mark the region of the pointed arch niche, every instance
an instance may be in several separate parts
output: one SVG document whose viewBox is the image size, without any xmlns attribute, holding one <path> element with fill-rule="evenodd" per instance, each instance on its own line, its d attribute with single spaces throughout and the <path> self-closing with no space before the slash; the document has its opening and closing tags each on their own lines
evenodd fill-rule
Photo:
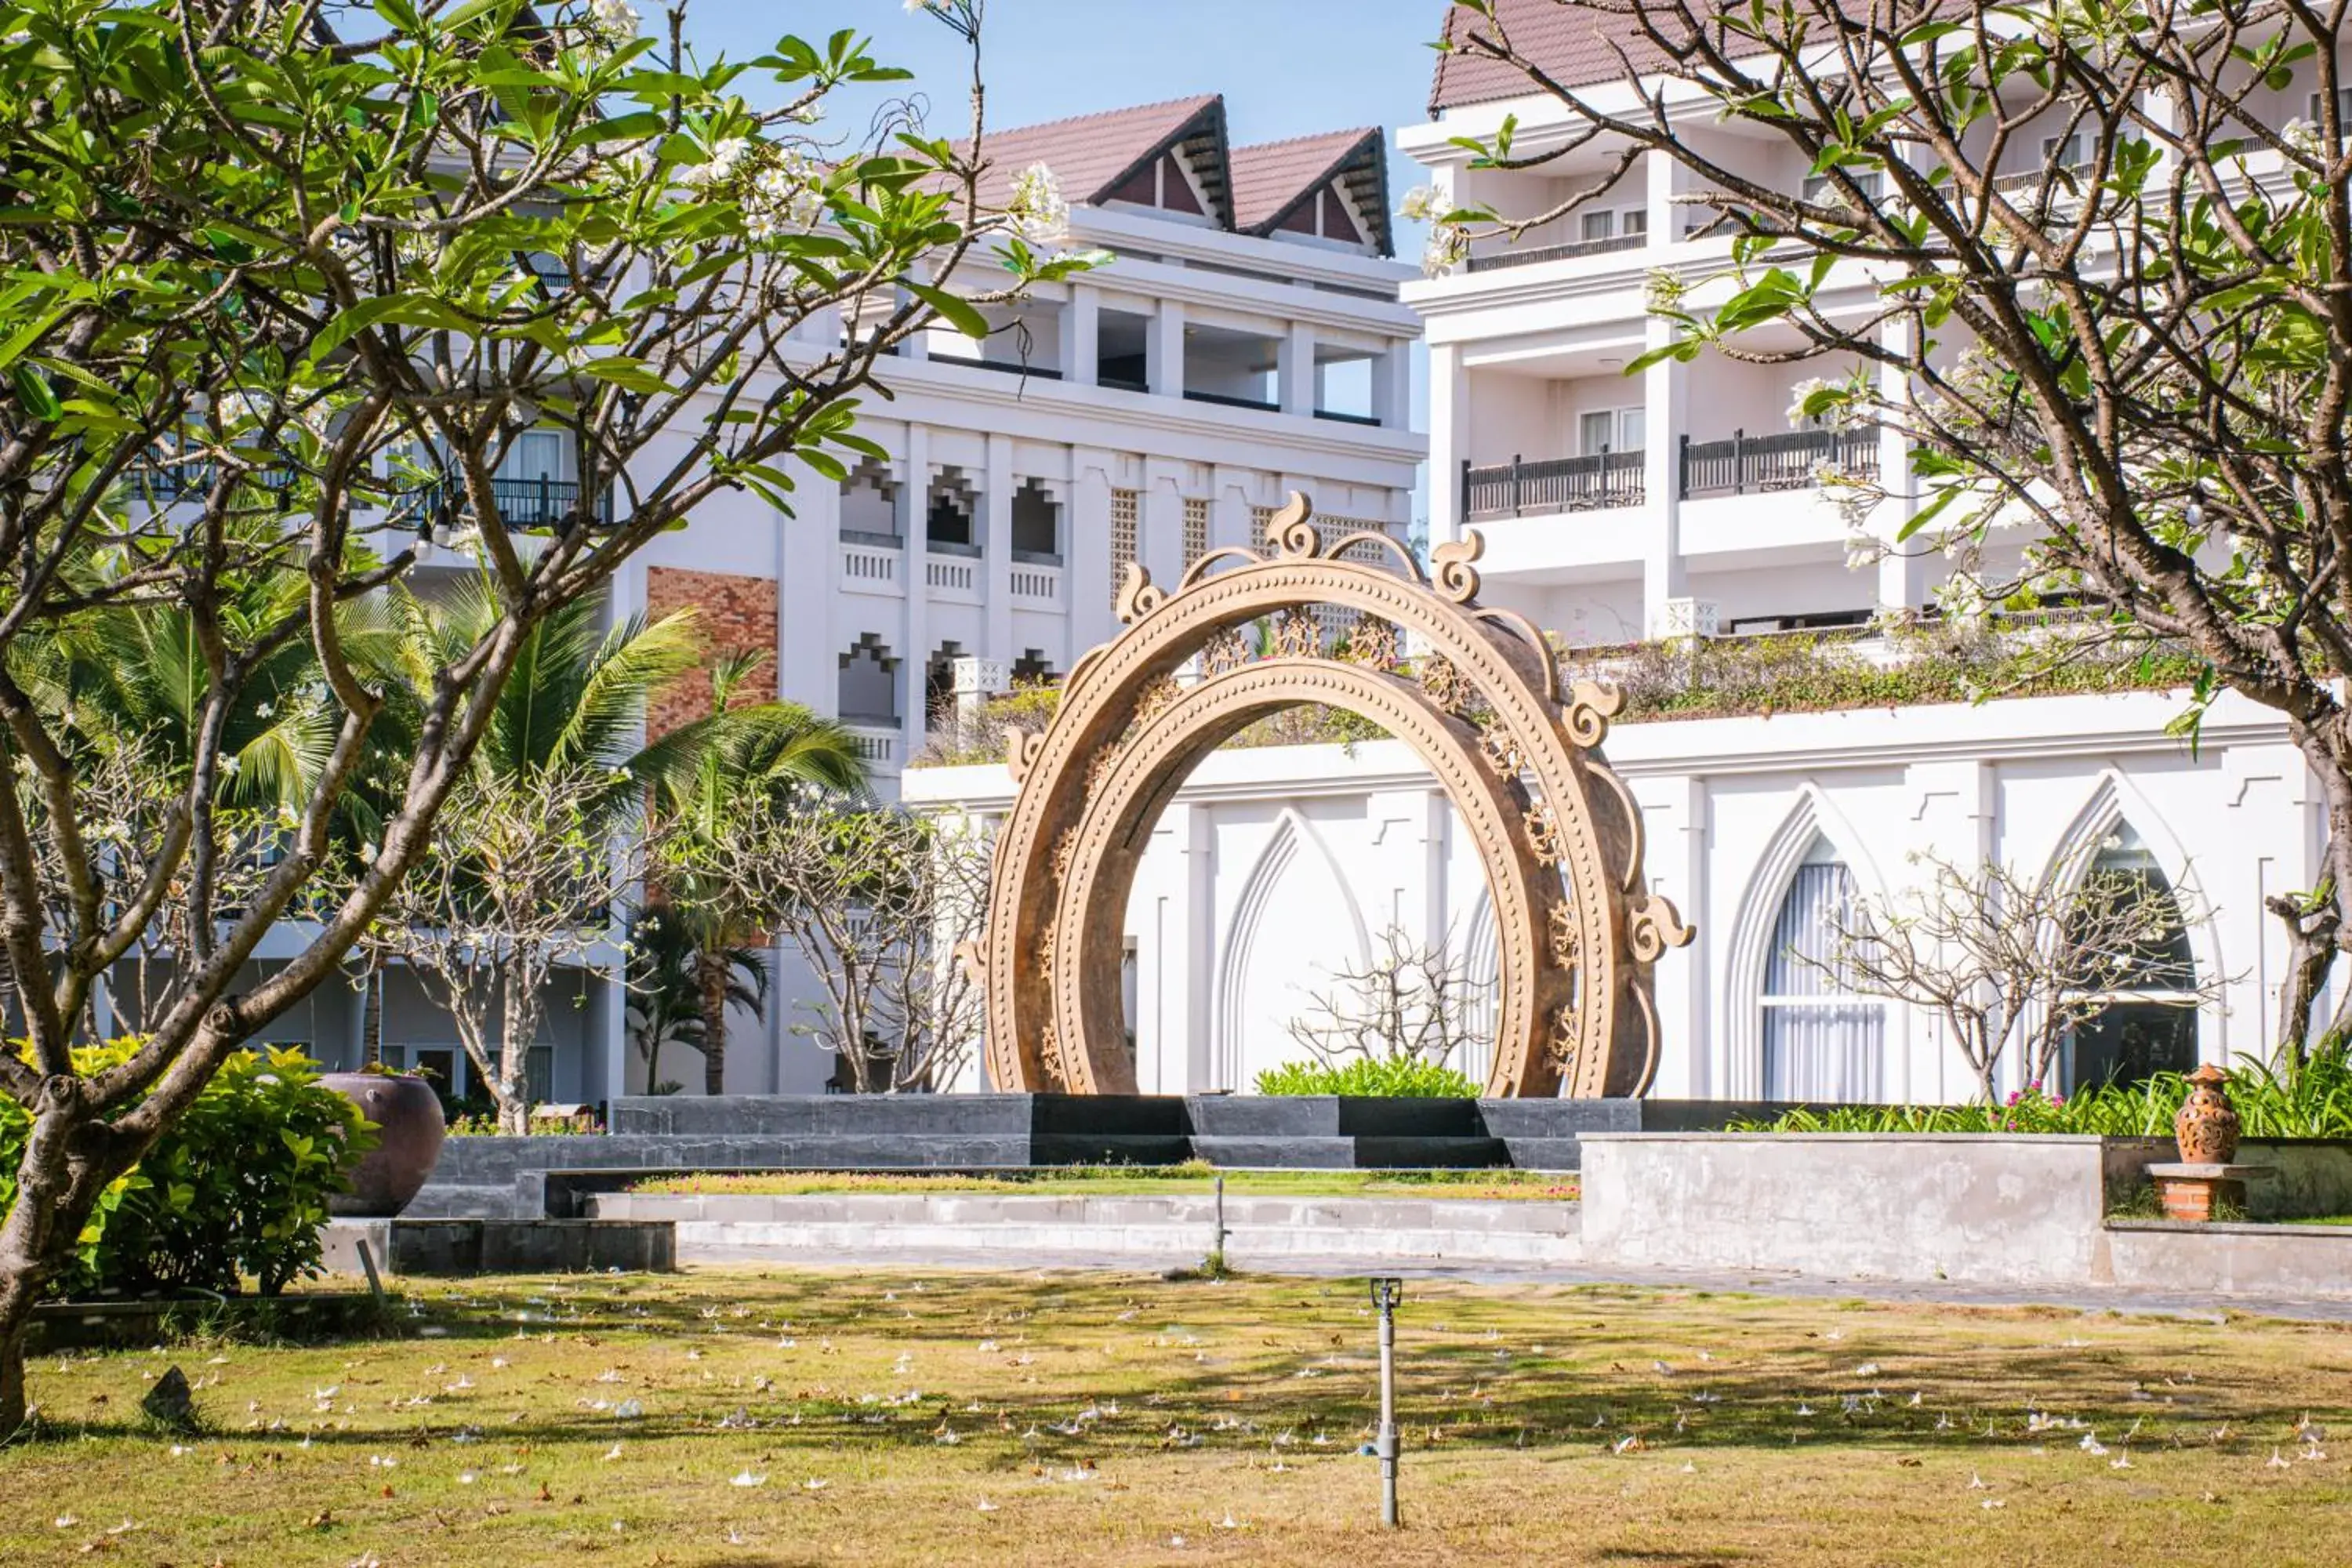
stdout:
<svg viewBox="0 0 2352 1568">
<path fill-rule="evenodd" d="M 1807 784 L 1769 843 L 1739 902 L 1729 943 L 1722 1080 L 1736 1097 L 1778 1100 L 1877 1100 L 1886 1097 L 1895 1084 L 1894 1007 L 1882 998 L 1855 995 L 1805 959 L 1827 960 L 1833 948 L 1833 917 L 1859 895 L 1880 890 L 1880 879 L 1867 858 L 1847 847 L 1860 842 L 1813 786 Z"/>
<path fill-rule="evenodd" d="M 2065 1094 L 2106 1082 L 2133 1083 L 2162 1071 L 2186 1071 L 2205 1056 L 2202 1010 L 2190 1004 L 2199 974 L 2221 973 L 2210 921 L 2187 922 L 2181 915 L 2178 891 L 2185 886 L 2194 893 L 2193 866 L 2158 813 L 2128 782 L 2111 770 L 2103 774 L 2052 855 L 2043 875 L 2071 887 L 2101 871 L 2139 879 L 2173 906 L 2172 929 L 2161 952 L 2148 956 L 2129 985 L 2117 991 L 2105 1009 L 2072 1030 L 2059 1055 L 2058 1086 Z"/>
<path fill-rule="evenodd" d="M 1372 948 L 1361 910 L 1338 862 L 1314 826 L 1294 808 L 1284 808 L 1237 899 L 1218 963 L 1212 1062 L 1213 1087 L 1249 1093 L 1260 1070 L 1305 1053 L 1289 1037 L 1286 1023 L 1307 1010 L 1310 985 L 1332 967 L 1336 923 L 1339 963 L 1359 967 L 1370 962 Z"/>
</svg>

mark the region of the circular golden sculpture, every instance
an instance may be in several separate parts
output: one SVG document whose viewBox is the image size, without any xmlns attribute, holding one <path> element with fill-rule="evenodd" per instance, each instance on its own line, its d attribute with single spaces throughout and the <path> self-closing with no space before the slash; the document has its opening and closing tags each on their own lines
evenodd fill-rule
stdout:
<svg viewBox="0 0 2352 1568">
<path fill-rule="evenodd" d="M 1133 875 L 1160 813 L 1202 756 L 1255 720 L 1286 707 L 1317 702 L 1362 714 L 1412 747 L 1446 790 L 1481 857 L 1496 917 L 1499 993 L 1492 1096 L 1643 1094 L 1654 1073 L 1658 1043 L 1649 971 L 1658 956 L 1691 939 L 1670 903 L 1644 889 L 1640 813 L 1620 780 L 1594 755 L 1619 701 L 1613 689 L 1582 682 L 1563 697 L 1549 645 L 1516 614 L 1476 605 L 1478 538 L 1438 548 L 1429 574 L 1386 534 L 1359 532 L 1327 545 L 1297 493 L 1269 523 L 1270 552 L 1226 547 L 1197 560 L 1170 594 L 1129 564 L 1117 600 L 1125 632 L 1081 658 L 1066 678 L 1057 714 L 1043 734 L 1013 731 L 1008 762 L 1019 788 L 996 845 L 989 930 L 968 954 L 986 987 L 989 1075 L 998 1089 L 1134 1093 L 1135 1079 L 1121 1017 L 1117 954 Z M 1316 604 L 1354 613 L 1357 640 L 1383 657 L 1328 658 L 1295 629 Z M 1237 659 L 1237 631 L 1266 618 L 1278 629 L 1273 658 Z M 1391 656 L 1401 637 L 1423 651 L 1410 671 Z M 1339 558 L 1370 542 L 1394 563 Z"/>
</svg>

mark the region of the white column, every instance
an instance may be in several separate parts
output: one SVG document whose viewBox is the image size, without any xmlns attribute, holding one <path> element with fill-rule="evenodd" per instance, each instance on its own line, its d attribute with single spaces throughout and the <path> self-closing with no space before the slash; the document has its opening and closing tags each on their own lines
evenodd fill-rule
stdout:
<svg viewBox="0 0 2352 1568">
<path fill-rule="evenodd" d="M 1677 166 L 1672 155 L 1659 149 L 1644 153 L 1645 203 L 1648 243 L 1653 246 L 1679 241 L 1682 213 L 1673 201 Z"/>
<path fill-rule="evenodd" d="M 1916 511 L 1920 501 L 1908 464 L 1908 440 L 1905 432 L 1891 424 L 1881 427 L 1878 445 L 1879 487 L 1885 493 L 1865 524 L 1884 551 L 1878 564 L 1877 602 L 1884 610 L 1916 609 L 1924 605 L 1927 597 L 1926 569 L 1930 549 L 1919 537 L 1899 544 L 1896 538 Z M 1910 379 L 1899 364 L 1881 364 L 1877 370 L 1879 401 L 1899 408 L 1906 404 Z M 1899 356 L 1907 353 L 1908 330 L 1903 322 L 1892 321 L 1881 328 L 1882 344 Z"/>
<path fill-rule="evenodd" d="M 1181 397 L 1184 387 L 1184 308 L 1181 300 L 1160 300 L 1147 337 L 1146 381 L 1152 395 Z"/>
<path fill-rule="evenodd" d="M 1469 387 L 1459 345 L 1449 342 L 1430 345 L 1429 434 L 1429 499 L 1432 545 L 1452 542 L 1463 536 L 1463 467 L 1469 458 Z M 1654 439 L 1662 442 L 1669 437 L 1662 428 Z"/>
<path fill-rule="evenodd" d="M 1312 323 L 1294 321 L 1277 347 L 1277 400 L 1282 413 L 1311 416 L 1317 405 L 1320 379 L 1316 367 L 1316 336 Z"/>
<path fill-rule="evenodd" d="M 1253 510 L 1250 499 L 1252 476 L 1248 470 L 1219 467 L 1213 471 L 1212 505 L 1209 524 L 1209 543 L 1212 550 L 1226 546 L 1262 547 L 1265 542 L 1253 538 Z"/>
<path fill-rule="evenodd" d="M 1688 597 L 1689 589 L 1679 538 L 1680 448 L 1685 431 L 1687 366 L 1670 359 L 1652 365 L 1643 374 L 1645 407 L 1643 572 L 1645 632 L 1654 638 L 1672 628 L 1667 602 Z M 1645 324 L 1645 348 L 1657 348 L 1671 340 L 1671 325 L 1654 318 Z"/>
<path fill-rule="evenodd" d="M 1410 341 L 1393 341 L 1387 351 L 1376 356 L 1371 364 L 1371 415 L 1383 428 L 1409 429 L 1412 416 L 1411 384 L 1412 356 Z"/>
<path fill-rule="evenodd" d="M 1086 283 L 1072 283 L 1070 295 L 1062 310 L 1062 380 L 1070 384 L 1092 385 L 1097 384 L 1099 357 L 1099 289 Z"/>
<path fill-rule="evenodd" d="M 1686 433 L 1686 366 L 1667 360 L 1651 367 L 1644 374 L 1645 424 L 1644 490 L 1647 519 L 1644 547 L 1644 619 L 1647 635 L 1657 637 L 1667 626 L 1666 601 L 1688 596 L 1688 589 L 1679 539 L 1680 448 Z M 1671 237 L 1669 227 L 1679 220 L 1672 203 L 1676 165 L 1669 153 L 1654 151 L 1644 154 L 1648 223 L 1653 245 Z M 1654 317 L 1645 323 L 1645 350 L 1659 347 L 1672 340 L 1671 325 Z"/>
<path fill-rule="evenodd" d="M 803 704 L 818 712 L 830 712 L 836 699 L 833 607 L 838 601 L 840 488 L 833 479 L 796 464 L 796 516 L 776 518 L 780 537 L 777 590 L 776 688 L 780 699 Z"/>
<path fill-rule="evenodd" d="M 928 656 L 928 550 L 925 531 L 929 486 L 931 476 L 928 427 L 909 422 L 907 433 L 905 478 L 899 490 L 898 511 L 901 536 L 907 541 L 905 564 L 908 576 L 902 647 L 894 650 L 901 662 L 896 677 L 901 706 L 902 763 L 920 749 L 927 736 L 928 715 L 923 712 L 924 665 Z M 835 658 L 849 639 L 843 636 L 835 650 Z"/>
<path fill-rule="evenodd" d="M 1013 470 L 1013 445 L 1011 436 L 999 433 L 988 437 L 983 493 L 981 497 L 985 592 L 983 657 L 1010 660 L 1018 654 L 1013 647 L 1011 588 L 1012 504 L 1015 481 Z"/>
<path fill-rule="evenodd" d="M 1177 583 L 1182 574 L 1183 465 L 1167 460 L 1149 459 L 1145 468 L 1145 486 L 1139 500 L 1139 557 L 1154 583 L 1166 589 Z"/>
<path fill-rule="evenodd" d="M 1108 639 L 1117 627 L 1112 614 L 1109 541 L 1112 454 L 1098 449 L 1078 448 L 1072 450 L 1073 481 L 1069 506 L 1066 581 L 1069 643 L 1058 668 L 1066 672 L 1081 654 Z"/>
<path fill-rule="evenodd" d="M 1181 919 L 1181 984 L 1182 1055 L 1179 1058 L 1170 1048 L 1177 1039 L 1163 1040 L 1161 1055 L 1163 1080 L 1160 1092 L 1188 1092 L 1207 1087 L 1213 1045 L 1212 995 L 1216 938 L 1214 917 L 1214 832 L 1209 806 L 1195 803 L 1178 807 L 1171 815 L 1183 869 L 1179 910 Z M 1166 1081 L 1169 1071 L 1181 1062 L 1181 1077 L 1174 1082 Z"/>
</svg>

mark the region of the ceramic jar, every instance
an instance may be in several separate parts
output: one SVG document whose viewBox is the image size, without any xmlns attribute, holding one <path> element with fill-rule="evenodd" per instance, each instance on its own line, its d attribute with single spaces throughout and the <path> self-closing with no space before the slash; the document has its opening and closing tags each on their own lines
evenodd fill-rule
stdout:
<svg viewBox="0 0 2352 1568">
<path fill-rule="evenodd" d="M 383 1217 L 397 1215 L 421 1188 L 432 1172 L 446 1134 L 446 1120 L 438 1096 L 424 1079 L 373 1073 L 322 1074 L 319 1081 L 355 1102 L 363 1115 L 379 1128 L 377 1147 L 361 1160 L 351 1174 L 352 1190 L 331 1198 L 330 1211 L 340 1215 Z"/>
<path fill-rule="evenodd" d="M 2221 1068 L 2210 1063 L 2200 1066 L 2188 1077 L 2192 1090 L 2176 1117 L 2175 1131 L 2180 1160 L 2185 1163 L 2226 1164 L 2232 1161 L 2240 1144 L 2241 1121 L 2226 1092 L 2227 1076 Z"/>
</svg>

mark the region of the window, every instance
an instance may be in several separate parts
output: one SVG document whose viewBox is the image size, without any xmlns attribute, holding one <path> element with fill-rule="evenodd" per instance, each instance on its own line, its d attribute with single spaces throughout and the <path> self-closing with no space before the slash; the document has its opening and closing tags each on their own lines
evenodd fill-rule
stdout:
<svg viewBox="0 0 2352 1568">
<path fill-rule="evenodd" d="M 561 480 L 565 477 L 565 438 L 562 433 L 554 431 L 530 430 L 520 433 L 501 466 L 500 477 L 511 479 Z"/>
<path fill-rule="evenodd" d="M 1831 203 L 1844 199 L 1844 194 L 1828 172 L 1807 176 L 1802 184 L 1803 200 L 1812 203 Z M 1847 175 L 1866 199 L 1875 201 L 1881 196 L 1884 187 L 1884 171 L 1875 168 L 1846 170 Z"/>
<path fill-rule="evenodd" d="M 1817 837 L 1791 880 L 1776 918 L 1761 996 L 1764 1099 L 1778 1101 L 1875 1101 L 1883 1097 L 1885 1006 L 1880 1000 L 1853 994 L 1843 976 L 1833 973 L 1839 927 L 1853 902 L 1853 883 L 1849 870 L 1827 841 Z"/>
<path fill-rule="evenodd" d="M 846 722 L 894 726 L 898 722 L 896 671 L 899 661 L 876 633 L 865 633 L 839 658 L 836 712 Z"/>
<path fill-rule="evenodd" d="M 1109 542 L 1110 590 L 1114 602 L 1126 567 L 1139 558 L 1139 534 L 1138 491 L 1116 489 L 1111 494 Z"/>
<path fill-rule="evenodd" d="M 1184 500 L 1183 531 L 1183 564 L 1187 569 L 1209 551 L 1210 502 L 1207 499 L 1189 498 Z"/>
<path fill-rule="evenodd" d="M 2336 92 L 2338 129 L 2352 127 L 2352 87 L 2339 87 Z M 2315 91 L 2308 96 L 2308 117 L 2315 128 L 2324 124 L 2323 103 L 2325 95 Z"/>
<path fill-rule="evenodd" d="M 2129 980 L 2099 1012 L 2076 1025 L 2063 1048 L 2062 1078 L 2067 1093 L 2105 1083 L 2133 1084 L 2165 1071 L 2184 1072 L 2196 1066 L 2198 1038 L 2194 955 L 2168 880 L 2149 849 L 2127 822 L 2113 831 L 2092 862 L 2091 875 L 2120 875 L 2135 881 L 2171 907 L 2172 918 L 2160 952 L 2141 955 Z"/>
<path fill-rule="evenodd" d="M 2045 138 L 2041 145 L 2045 166 L 2053 170 L 2080 170 L 2088 163 L 2084 133 L 2077 132 L 2060 137 Z"/>
<path fill-rule="evenodd" d="M 1586 210 L 1580 216 L 1580 237 L 1585 243 L 1598 243 L 1622 237 L 1636 237 L 1646 234 L 1647 211 L 1644 207 Z"/>
<path fill-rule="evenodd" d="M 1637 452 L 1643 449 L 1645 431 L 1645 409 L 1640 405 L 1614 409 L 1589 411 L 1579 416 L 1579 453 L 1584 456 L 1595 456 L 1603 452 L 1621 453 Z"/>
</svg>

